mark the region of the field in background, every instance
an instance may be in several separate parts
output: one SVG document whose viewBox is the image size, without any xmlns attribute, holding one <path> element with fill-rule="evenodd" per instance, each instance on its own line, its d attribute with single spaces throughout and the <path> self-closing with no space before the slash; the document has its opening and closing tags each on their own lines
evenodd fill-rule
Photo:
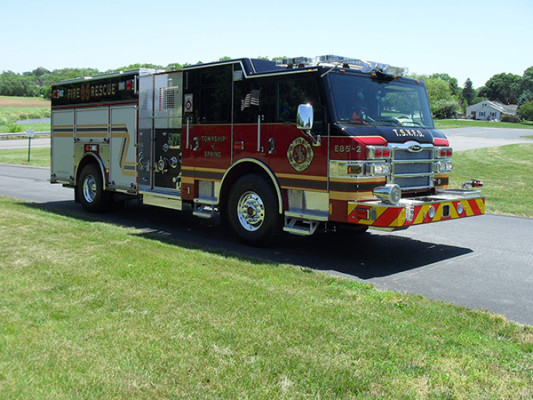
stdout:
<svg viewBox="0 0 533 400">
<path fill-rule="evenodd" d="M 38 119 L 50 117 L 50 101 L 40 98 L 11 97 L 7 96 L 0 96 L 0 133 L 5 133 L 17 131 L 23 132 L 28 129 L 45 132 L 50 131 L 50 124 L 44 123 L 24 125 L 14 125 L 19 120 L 34 119 Z"/>
<path fill-rule="evenodd" d="M 36 97 L 34 98 L 23 97 L 9 96 L 0 96 L 0 108 L 6 108 L 4 107 L 13 108 L 46 108 L 50 108 L 51 104 L 50 100 L 45 99 Z"/>
<path fill-rule="evenodd" d="M 415 399 L 532 398 L 533 328 L 513 324 L 501 317 L 414 296 L 376 290 L 370 285 L 337 278 L 301 267 L 263 262 L 190 246 L 119 226 L 74 215 L 62 215 L 14 200 L 0 199 L 0 398 L 106 399 L 205 398 L 286 399 L 323 398 L 348 399 Z"/>
</svg>

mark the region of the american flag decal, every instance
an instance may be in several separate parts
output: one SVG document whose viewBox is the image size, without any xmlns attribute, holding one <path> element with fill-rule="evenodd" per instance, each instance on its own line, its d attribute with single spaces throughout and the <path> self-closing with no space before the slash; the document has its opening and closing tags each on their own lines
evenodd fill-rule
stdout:
<svg viewBox="0 0 533 400">
<path fill-rule="evenodd" d="M 241 111 L 251 106 L 259 106 L 260 104 L 260 90 L 258 89 L 253 89 L 255 90 L 251 90 L 251 92 L 247 94 L 243 100 L 241 100 Z"/>
</svg>

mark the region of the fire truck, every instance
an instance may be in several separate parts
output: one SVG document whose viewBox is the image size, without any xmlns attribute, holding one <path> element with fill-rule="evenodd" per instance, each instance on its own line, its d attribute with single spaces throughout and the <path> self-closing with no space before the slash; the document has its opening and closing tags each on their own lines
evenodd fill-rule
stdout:
<svg viewBox="0 0 533 400">
<path fill-rule="evenodd" d="M 329 55 L 315 58 L 294 58 L 275 62 L 247 58 L 189 66 L 177 71 L 138 69 L 58 82 L 52 87 L 51 182 L 74 188 L 76 201 L 89 211 L 104 211 L 127 199 L 136 198 L 144 204 L 179 210 L 190 209 L 198 217 L 210 218 L 217 215 L 241 241 L 255 245 L 267 243 L 283 231 L 299 235 L 311 235 L 320 227 L 326 229 L 352 227 L 355 232 L 370 229 L 399 230 L 415 225 L 451 220 L 484 214 L 485 200 L 476 186 L 482 185 L 477 179 L 456 189 L 449 188 L 452 150 L 445 135 L 434 127 L 424 82 L 406 77 L 406 69 L 380 63 Z"/>
</svg>

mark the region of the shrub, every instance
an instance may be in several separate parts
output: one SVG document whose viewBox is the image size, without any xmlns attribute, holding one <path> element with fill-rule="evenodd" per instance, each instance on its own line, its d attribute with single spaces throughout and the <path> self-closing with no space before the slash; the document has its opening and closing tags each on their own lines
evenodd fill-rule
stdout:
<svg viewBox="0 0 533 400">
<path fill-rule="evenodd" d="M 457 112 L 460 108 L 458 101 L 453 99 L 449 100 L 442 99 L 437 101 L 432 108 L 433 113 L 436 118 L 440 119 L 455 118 L 457 114 Z"/>
<path fill-rule="evenodd" d="M 45 118 L 46 116 L 46 111 L 48 110 L 40 110 L 32 112 L 28 115 L 29 119 L 38 119 Z"/>
<path fill-rule="evenodd" d="M 9 133 L 13 133 L 22 132 L 22 130 L 23 130 L 21 125 L 13 124 L 7 124 L 6 126 Z"/>
<path fill-rule="evenodd" d="M 522 118 L 518 115 L 502 114 L 501 118 L 501 122 L 507 122 L 516 123 L 520 123 L 522 119 L 520 119 Z"/>
</svg>

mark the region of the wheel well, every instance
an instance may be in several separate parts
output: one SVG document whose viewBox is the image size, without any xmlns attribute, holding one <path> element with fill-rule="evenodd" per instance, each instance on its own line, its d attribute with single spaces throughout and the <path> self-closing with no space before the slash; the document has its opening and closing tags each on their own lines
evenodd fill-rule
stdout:
<svg viewBox="0 0 533 400">
<path fill-rule="evenodd" d="M 271 172 L 266 166 L 250 161 L 244 161 L 233 166 L 226 174 L 223 179 L 219 200 L 219 204 L 223 205 L 227 204 L 230 190 L 233 185 L 240 177 L 250 174 L 260 174 L 267 178 L 275 192 L 278 199 L 279 212 L 282 213 L 283 200 L 281 194 L 281 190 L 277 181 L 273 174 Z"/>
<path fill-rule="evenodd" d="M 102 161 L 95 156 L 95 155 L 91 153 L 87 153 L 87 155 L 82 159 L 78 165 L 76 173 L 76 185 L 78 184 L 79 178 L 80 175 L 82 170 L 88 165 L 93 164 L 98 167 L 102 175 L 102 182 L 104 182 L 104 186 L 105 186 L 107 182 L 106 181 Z"/>
</svg>

